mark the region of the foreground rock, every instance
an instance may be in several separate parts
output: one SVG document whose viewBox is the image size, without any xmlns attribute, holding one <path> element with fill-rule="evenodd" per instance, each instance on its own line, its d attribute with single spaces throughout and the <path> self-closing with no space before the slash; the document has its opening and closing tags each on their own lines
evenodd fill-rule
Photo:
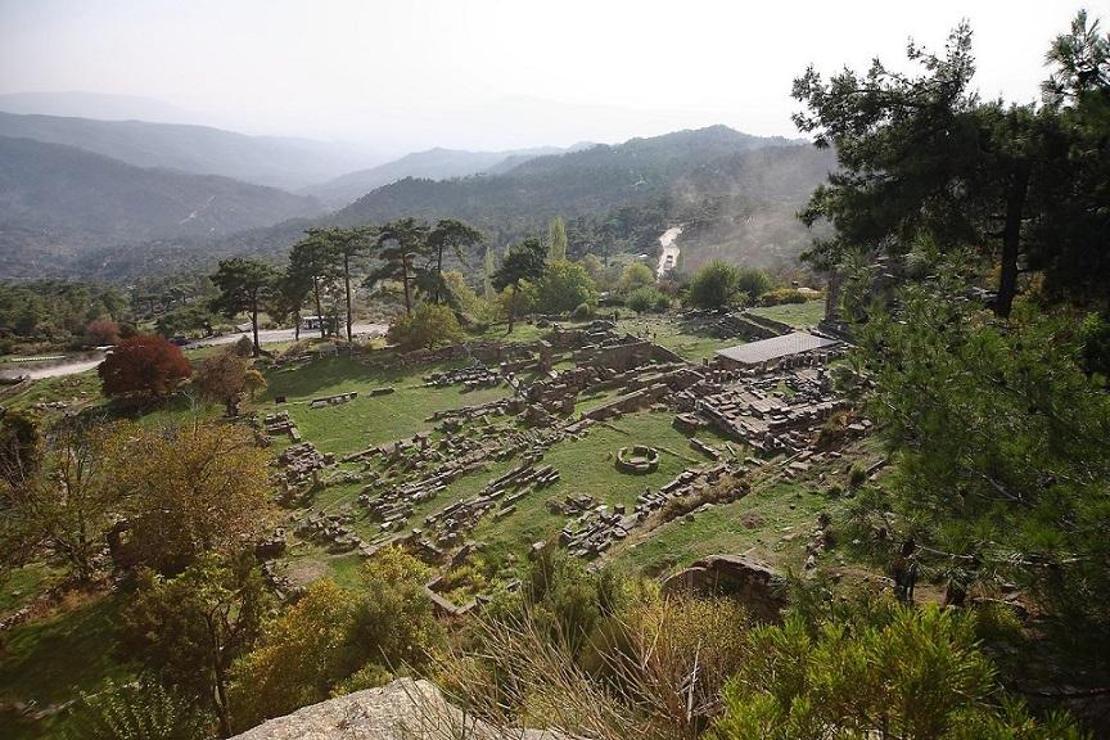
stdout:
<svg viewBox="0 0 1110 740">
<path fill-rule="evenodd" d="M 724 595 L 736 598 L 759 619 L 766 621 L 778 621 L 782 610 L 787 605 L 782 577 L 767 565 L 740 555 L 721 554 L 707 557 L 694 563 L 688 568 L 672 575 L 664 581 L 662 588 L 665 594 L 690 593 L 705 596 Z"/>
<path fill-rule="evenodd" d="M 287 716 L 272 719 L 236 737 L 236 740 L 448 740 L 456 738 L 519 738 L 523 740 L 563 740 L 566 736 L 545 731 L 495 728 L 471 716 L 449 703 L 435 686 L 426 681 L 402 678 L 382 687 L 353 693 L 303 708 Z"/>
</svg>

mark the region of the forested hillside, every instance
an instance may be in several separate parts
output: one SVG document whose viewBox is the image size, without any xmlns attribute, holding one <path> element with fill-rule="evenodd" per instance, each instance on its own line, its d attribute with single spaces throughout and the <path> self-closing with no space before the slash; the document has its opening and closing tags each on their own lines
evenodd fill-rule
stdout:
<svg viewBox="0 0 1110 740">
<path fill-rule="evenodd" d="M 164 239 L 208 239 L 297 217 L 317 214 L 321 208 L 315 200 L 276 189 L 244 183 L 226 177 L 191 175 L 167 170 L 140 168 L 72 147 L 41 143 L 27 139 L 0 137 L 0 250 L 5 256 L 3 273 L 8 276 L 39 276 L 66 270 L 66 262 L 96 249 Z"/>
<path fill-rule="evenodd" d="M 714 252 L 767 264 L 773 257 L 796 257 L 811 237 L 793 215 L 834 165 L 834 154 L 778 138 L 759 138 L 718 126 L 644 139 L 634 139 L 618 146 L 599 146 L 566 155 L 532 159 L 498 176 L 480 176 L 441 182 L 409 178 L 371 192 L 335 215 L 335 222 L 345 225 L 386 221 L 407 213 L 428 219 L 458 217 L 482 229 L 495 245 L 503 245 L 541 229 L 554 216 L 566 217 L 571 248 L 576 253 L 622 249 L 651 250 L 659 233 L 672 223 L 687 223 L 686 240 L 717 248 Z"/>
<path fill-rule="evenodd" d="M 554 147 L 504 151 L 472 151 L 437 148 L 414 153 L 372 168 L 354 171 L 320 184 L 305 188 L 302 192 L 316 197 L 329 206 L 343 207 L 375 189 L 407 177 L 438 180 L 505 171 L 537 157 L 563 153 L 562 149 Z M 584 145 L 576 145 L 572 150 Z"/>
</svg>

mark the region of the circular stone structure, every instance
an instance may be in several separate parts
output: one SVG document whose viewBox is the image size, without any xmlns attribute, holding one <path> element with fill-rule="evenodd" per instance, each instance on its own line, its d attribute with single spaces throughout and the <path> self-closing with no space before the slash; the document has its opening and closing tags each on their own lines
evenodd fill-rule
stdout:
<svg viewBox="0 0 1110 740">
<path fill-rule="evenodd" d="M 659 460 L 659 454 L 658 449 L 644 445 L 635 445 L 621 448 L 618 452 L 616 458 L 617 468 L 623 472 L 635 474 L 646 474 L 654 471 L 658 468 Z"/>
</svg>

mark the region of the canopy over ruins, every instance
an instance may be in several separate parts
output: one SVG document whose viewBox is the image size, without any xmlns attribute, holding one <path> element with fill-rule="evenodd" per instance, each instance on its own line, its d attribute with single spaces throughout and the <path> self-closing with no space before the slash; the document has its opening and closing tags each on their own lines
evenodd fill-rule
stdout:
<svg viewBox="0 0 1110 740">
<path fill-rule="evenodd" d="M 719 350 L 715 354 L 724 361 L 744 366 L 758 365 L 781 358 L 828 348 L 837 345 L 838 341 L 802 332 L 795 331 L 784 335 Z"/>
</svg>

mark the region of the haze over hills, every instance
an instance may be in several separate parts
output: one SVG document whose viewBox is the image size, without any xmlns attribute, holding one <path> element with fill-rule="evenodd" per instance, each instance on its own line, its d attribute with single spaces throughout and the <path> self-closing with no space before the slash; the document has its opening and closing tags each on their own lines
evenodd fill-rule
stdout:
<svg viewBox="0 0 1110 740">
<path fill-rule="evenodd" d="M 481 175 L 449 181 L 406 179 L 375 190 L 329 218 L 343 225 L 385 221 L 408 214 L 428 219 L 455 217 L 468 221 L 484 231 L 495 245 L 502 246 L 513 240 L 542 231 L 548 220 L 558 215 L 571 220 L 571 241 L 598 242 L 617 238 L 638 249 L 653 249 L 656 235 L 672 223 L 687 223 L 686 242 L 714 250 L 714 254 L 766 264 L 795 258 L 812 236 L 794 216 L 811 192 L 835 166 L 834 154 L 779 137 L 755 137 L 720 125 L 630 141 L 616 146 L 599 145 L 580 152 L 531 159 L 500 175 Z"/>
<path fill-rule="evenodd" d="M 501 173 L 536 157 L 576 151 L 593 145 L 588 143 L 580 143 L 568 148 L 548 147 L 503 151 L 472 151 L 438 148 L 406 155 L 396 160 L 371 168 L 348 173 L 327 182 L 305 188 L 301 192 L 315 196 L 327 205 L 341 207 L 378 188 L 407 177 L 436 180 L 463 177 L 480 173 Z"/>
<path fill-rule="evenodd" d="M 16 114 L 33 114 L 106 120 L 140 120 L 149 122 L 204 125 L 208 123 L 202 117 L 166 101 L 143 96 L 110 94 L 81 91 L 30 91 L 0 94 L 0 111 Z"/>
<path fill-rule="evenodd" d="M 109 121 L 33 114 L 23 115 L 0 112 L 0 136 L 17 137 L 76 147 L 139 167 L 161 167 L 197 174 L 214 174 L 268 186 L 295 189 L 325 181 L 352 170 L 378 163 L 381 158 L 357 147 L 305 139 L 251 136 L 203 126 L 135 121 Z"/>
<path fill-rule="evenodd" d="M 318 215 L 322 209 L 315 199 L 219 176 L 187 174 L 175 171 L 137 167 L 81 149 L 20 138 L 0 137 L 0 254 L 4 255 L 3 275 L 10 277 L 58 274 L 67 262 L 96 249 L 161 239 L 212 240 L 254 227 L 268 226 L 291 218 Z"/>
</svg>

